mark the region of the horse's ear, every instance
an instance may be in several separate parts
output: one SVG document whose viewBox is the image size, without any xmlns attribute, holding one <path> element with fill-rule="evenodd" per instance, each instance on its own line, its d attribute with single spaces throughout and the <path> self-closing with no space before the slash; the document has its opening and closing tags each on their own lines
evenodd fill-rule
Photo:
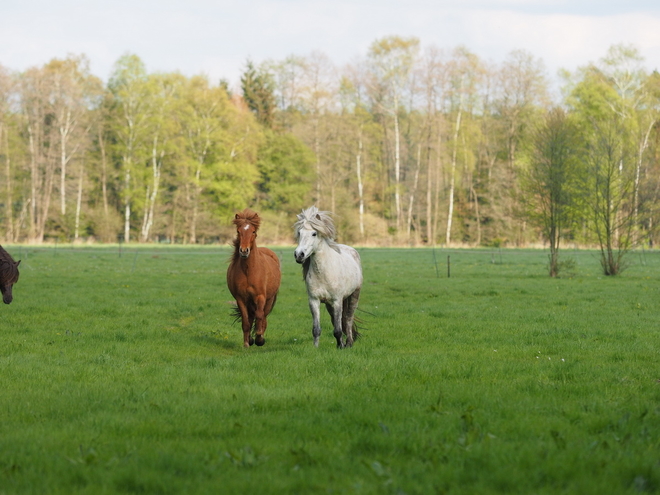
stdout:
<svg viewBox="0 0 660 495">
<path fill-rule="evenodd" d="M 239 213 L 235 214 L 235 219 L 239 219 L 239 214 L 237 214 Z"/>
<path fill-rule="evenodd" d="M 316 218 L 317 220 L 321 220 L 321 218 L 320 214 L 316 214 Z"/>
<path fill-rule="evenodd" d="M 15 264 L 15 267 L 18 267 L 20 265 L 21 261 L 22 260 L 18 260 Z"/>
</svg>

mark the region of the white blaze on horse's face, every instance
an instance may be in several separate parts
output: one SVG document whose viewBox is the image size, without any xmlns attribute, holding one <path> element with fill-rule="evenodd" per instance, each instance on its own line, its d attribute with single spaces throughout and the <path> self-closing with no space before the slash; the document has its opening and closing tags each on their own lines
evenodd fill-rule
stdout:
<svg viewBox="0 0 660 495">
<path fill-rule="evenodd" d="M 304 224 L 298 232 L 298 246 L 294 252 L 294 256 L 297 263 L 301 264 L 314 253 L 318 245 L 320 238 L 315 230 L 308 225 Z"/>
</svg>

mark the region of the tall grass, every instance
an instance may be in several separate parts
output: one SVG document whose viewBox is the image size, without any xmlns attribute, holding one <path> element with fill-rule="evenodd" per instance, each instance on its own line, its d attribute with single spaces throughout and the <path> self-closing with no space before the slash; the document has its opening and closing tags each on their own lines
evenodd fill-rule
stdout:
<svg viewBox="0 0 660 495">
<path fill-rule="evenodd" d="M 328 316 L 324 315 L 320 348 L 313 347 L 305 287 L 290 248 L 274 248 L 282 260 L 282 288 L 262 348 L 243 349 L 240 326 L 232 323 L 225 275 L 229 251 L 224 248 L 129 247 L 121 252 L 114 248 L 42 248 L 6 246 L 23 263 L 12 305 L 0 308 L 0 493 L 407 493 L 655 493 L 660 491 L 660 252 L 635 255 L 628 270 L 618 278 L 602 278 L 596 253 L 576 252 L 572 278 L 552 279 L 546 276 L 547 255 L 539 251 L 361 249 L 365 278 L 360 305 L 364 334 L 352 349 L 336 350 Z M 446 259 L 451 256 L 451 278 L 447 278 Z"/>
</svg>

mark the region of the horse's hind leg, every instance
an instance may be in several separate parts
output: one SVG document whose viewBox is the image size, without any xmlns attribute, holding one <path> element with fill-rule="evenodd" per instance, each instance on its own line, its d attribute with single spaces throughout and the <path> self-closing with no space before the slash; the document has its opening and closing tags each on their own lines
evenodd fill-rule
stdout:
<svg viewBox="0 0 660 495">
<path fill-rule="evenodd" d="M 267 322 L 266 317 L 267 313 L 265 310 L 267 303 L 265 296 L 261 295 L 256 298 L 255 320 L 256 320 L 255 328 L 256 332 L 255 338 L 255 342 L 257 346 L 263 346 L 265 343 L 265 339 L 264 335 L 267 327 Z M 272 304 L 271 307 L 272 310 Z"/>
<path fill-rule="evenodd" d="M 342 302 L 340 301 L 333 304 L 326 303 L 326 307 L 330 315 L 331 319 L 334 329 L 334 335 L 337 341 L 337 348 L 344 348 L 345 345 L 342 339 L 342 334 L 344 333 L 342 330 Z"/>
<path fill-rule="evenodd" d="M 346 336 L 346 346 L 351 347 L 357 337 L 353 332 L 354 324 L 354 314 L 357 308 L 360 294 L 360 288 L 358 288 L 348 297 L 343 301 L 342 324 L 343 329 Z"/>
</svg>

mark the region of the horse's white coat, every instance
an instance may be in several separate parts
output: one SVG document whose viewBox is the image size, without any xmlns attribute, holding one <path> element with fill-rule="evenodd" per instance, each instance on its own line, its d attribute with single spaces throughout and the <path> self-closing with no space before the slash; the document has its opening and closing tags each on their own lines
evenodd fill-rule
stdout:
<svg viewBox="0 0 660 495">
<path fill-rule="evenodd" d="M 304 277 L 307 289 L 309 304 L 313 319 L 314 346 L 318 346 L 321 331 L 320 322 L 320 303 L 324 303 L 331 315 L 334 326 L 334 333 L 338 347 L 351 346 L 353 342 L 353 316 L 356 309 L 363 280 L 360 258 L 358 252 L 352 247 L 334 242 L 334 226 L 330 217 L 326 212 L 320 212 L 313 206 L 299 214 L 295 229 L 296 236 L 299 242 L 294 254 L 296 261 L 304 266 Z M 342 333 L 346 333 L 346 340 L 342 342 Z"/>
</svg>

